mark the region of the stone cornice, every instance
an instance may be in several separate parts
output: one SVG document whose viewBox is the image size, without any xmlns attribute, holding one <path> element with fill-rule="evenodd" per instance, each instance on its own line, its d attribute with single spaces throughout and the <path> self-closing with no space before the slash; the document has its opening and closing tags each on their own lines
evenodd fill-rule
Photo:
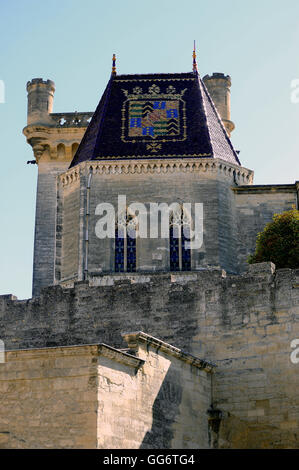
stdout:
<svg viewBox="0 0 299 470">
<path fill-rule="evenodd" d="M 144 360 L 122 351 L 102 343 L 98 344 L 89 344 L 65 346 L 59 346 L 40 348 L 33 348 L 14 350 L 6 350 L 6 362 L 10 362 L 19 360 L 20 361 L 39 358 L 46 358 L 54 355 L 55 357 L 68 356 L 84 356 L 88 354 L 96 356 L 103 356 L 120 363 L 136 368 L 141 367 L 145 362 Z"/>
<path fill-rule="evenodd" d="M 87 127 L 62 127 L 58 128 L 54 127 L 50 127 L 45 124 L 32 124 L 27 126 L 23 129 L 23 133 L 25 136 L 27 141 L 32 147 L 37 163 L 47 161 L 52 162 L 58 159 L 58 153 L 57 153 L 59 144 L 63 144 L 65 155 L 59 158 L 60 162 L 63 158 L 64 161 L 71 162 L 73 157 L 72 148 L 73 144 L 79 144 Z"/>
<path fill-rule="evenodd" d="M 55 355 L 55 357 L 64 356 L 71 356 L 86 355 L 86 353 L 94 355 L 98 355 L 99 344 L 85 344 L 81 345 L 57 346 L 38 348 L 16 349 L 11 349 L 4 351 L 7 355 L 6 362 L 17 360 L 21 360 L 34 359 L 38 357 L 47 357 L 50 355 Z"/>
<path fill-rule="evenodd" d="M 80 170 L 79 165 L 70 170 L 68 170 L 60 175 L 59 176 L 60 181 L 62 182 L 63 186 L 67 186 L 72 184 L 80 179 Z"/>
<path fill-rule="evenodd" d="M 43 138 L 47 139 L 49 136 L 65 134 L 73 134 L 80 135 L 81 139 L 85 132 L 86 128 L 87 127 L 50 127 L 43 124 L 32 124 L 24 127 L 23 132 L 27 139 L 38 136 L 39 138 Z"/>
<path fill-rule="evenodd" d="M 220 173 L 238 183 L 247 184 L 252 184 L 253 178 L 253 171 L 243 167 L 230 163 L 224 161 L 220 159 L 210 158 L 187 159 L 183 158 L 171 159 L 158 159 L 142 160 L 139 159 L 127 161 L 100 161 L 96 162 L 92 161 L 79 164 L 63 173 L 59 177 L 63 185 L 69 185 L 78 178 L 81 171 L 91 172 L 94 174 L 114 175 L 127 174 L 162 174 L 178 172 L 200 172 L 205 173 L 209 172 L 216 173 Z"/>
<path fill-rule="evenodd" d="M 115 361 L 122 364 L 136 368 L 138 368 L 142 366 L 145 362 L 145 361 L 141 359 L 124 352 L 112 347 L 105 344 L 101 344 L 100 346 L 99 344 L 99 353 L 100 355 Z"/>
<path fill-rule="evenodd" d="M 216 366 L 215 364 L 202 360 L 173 346 L 158 339 L 143 332 L 139 332 L 127 333 L 122 334 L 122 336 L 128 344 L 129 348 L 134 350 L 138 347 L 138 343 L 144 343 L 156 350 L 162 351 L 163 352 L 187 363 L 191 365 L 207 372 L 212 372 Z"/>
<path fill-rule="evenodd" d="M 272 184 L 266 185 L 249 185 L 236 186 L 232 187 L 232 189 L 235 193 L 240 194 L 255 193 L 253 194 L 260 193 L 286 193 L 295 192 L 297 191 L 296 184 L 296 183 L 292 184 L 278 184 L 270 185 Z"/>
</svg>

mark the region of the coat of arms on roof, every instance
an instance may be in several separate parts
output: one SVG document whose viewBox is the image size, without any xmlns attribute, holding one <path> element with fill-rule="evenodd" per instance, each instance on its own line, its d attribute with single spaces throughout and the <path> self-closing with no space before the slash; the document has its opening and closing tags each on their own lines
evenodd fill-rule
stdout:
<svg viewBox="0 0 299 470">
<path fill-rule="evenodd" d="M 187 134 L 186 117 L 186 104 L 183 98 L 186 88 L 178 92 L 174 86 L 169 84 L 165 90 L 161 89 L 162 85 L 158 86 L 154 83 L 148 87 L 147 93 L 140 87 L 135 87 L 130 94 L 128 90 L 122 90 L 126 98 L 123 103 L 122 110 L 122 133 L 121 138 L 123 142 L 148 142 L 153 140 L 156 142 L 182 141 L 186 139 Z M 157 151 L 156 145 L 151 151 Z"/>
</svg>

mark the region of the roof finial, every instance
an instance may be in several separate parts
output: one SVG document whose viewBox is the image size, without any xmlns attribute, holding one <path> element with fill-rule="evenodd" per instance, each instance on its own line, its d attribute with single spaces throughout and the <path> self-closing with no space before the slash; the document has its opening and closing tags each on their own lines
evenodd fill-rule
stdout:
<svg viewBox="0 0 299 470">
<path fill-rule="evenodd" d="M 197 67 L 196 56 L 196 50 L 195 39 L 194 41 L 193 57 L 193 73 L 196 73 L 194 74 L 198 73 Z"/>
<path fill-rule="evenodd" d="M 116 56 L 117 55 L 113 54 L 112 63 L 112 75 L 116 75 Z"/>
</svg>

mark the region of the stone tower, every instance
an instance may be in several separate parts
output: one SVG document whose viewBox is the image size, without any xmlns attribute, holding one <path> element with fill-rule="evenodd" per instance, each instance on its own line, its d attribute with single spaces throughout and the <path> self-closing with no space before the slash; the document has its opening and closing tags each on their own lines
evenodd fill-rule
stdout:
<svg viewBox="0 0 299 470">
<path fill-rule="evenodd" d="M 195 449 L 210 448 L 298 448 L 299 419 L 297 346 L 292 346 L 299 333 L 298 270 L 278 269 L 270 262 L 246 266 L 246 258 L 254 247 L 257 234 L 275 213 L 298 207 L 299 184 L 252 185 L 253 172 L 242 167 L 229 136 L 230 111 L 226 77 L 206 78 L 210 93 L 198 73 L 195 61 L 192 73 L 128 75 L 117 75 L 114 62 L 112 75 L 94 113 L 52 113 L 54 82 L 36 79 L 29 83 L 28 125 L 23 131 L 32 147 L 39 168 L 36 220 L 33 292 L 39 299 L 18 300 L 11 295 L 0 295 L 0 337 L 5 345 L 5 356 L 0 368 L 0 447 L 9 448 Z M 172 209 L 166 221 L 168 237 L 142 237 L 140 231 L 142 218 L 152 203 L 181 205 L 185 202 L 202 204 L 203 243 L 190 251 L 173 235 L 174 228 L 191 227 L 190 214 Z M 113 237 L 100 237 L 96 228 L 102 220 L 103 204 L 107 213 L 117 206 L 121 195 L 127 199 L 111 226 Z M 129 241 L 118 234 L 130 229 L 141 235 Z"/>
<path fill-rule="evenodd" d="M 230 76 L 226 76 L 222 73 L 214 73 L 211 76 L 207 75 L 203 77 L 203 81 L 207 88 L 220 116 L 228 134 L 230 136 L 235 127 L 234 123 L 231 120 L 230 90 L 231 84 L 231 80 Z"/>
<path fill-rule="evenodd" d="M 142 273 L 209 269 L 220 267 L 232 273 L 239 272 L 239 261 L 236 255 L 237 239 L 236 210 L 232 186 L 252 184 L 253 171 L 242 167 L 222 121 L 220 115 L 229 116 L 229 100 L 225 105 L 218 99 L 221 112 L 217 111 L 205 85 L 196 72 L 174 74 L 112 75 L 68 171 L 58 177 L 58 198 L 57 213 L 60 222 L 57 226 L 57 233 L 62 241 L 56 251 L 56 283 L 67 285 L 71 282 L 119 272 Z M 180 248 L 173 247 L 167 238 L 139 237 L 131 250 L 134 260 L 127 260 L 126 248 L 117 248 L 115 240 L 108 237 L 99 240 L 95 229 L 99 222 L 98 203 L 112 204 L 117 214 L 119 194 L 126 196 L 127 205 L 141 204 L 149 215 L 151 204 L 201 204 L 203 208 L 203 243 L 188 255 Z M 172 258 L 174 252 L 178 263 Z"/>
<path fill-rule="evenodd" d="M 37 78 L 27 83 L 28 101 L 28 120 L 24 132 L 28 142 L 32 146 L 38 169 L 33 278 L 33 295 L 38 295 L 42 287 L 58 283 L 66 283 L 115 270 L 114 242 L 110 240 L 98 240 L 95 235 L 97 201 L 116 203 L 119 194 L 126 193 L 128 205 L 136 200 L 145 205 L 167 203 L 199 202 L 204 205 L 204 246 L 189 256 L 189 269 L 195 270 L 216 266 L 238 273 L 239 267 L 233 248 L 237 243 L 237 230 L 231 185 L 252 184 L 252 172 L 242 167 L 229 138 L 234 126 L 230 119 L 230 77 L 216 73 L 201 80 L 195 67 L 193 73 L 116 76 L 115 62 L 113 72 L 95 113 L 53 113 L 54 82 Z M 138 240 L 136 272 L 166 271 L 170 269 L 170 249 L 167 241 Z M 148 127 L 144 130 L 126 128 L 128 119 L 144 122 Z M 132 106 L 140 104 L 143 109 L 141 119 L 133 117 Z M 183 262 L 181 254 L 175 269 L 182 269 Z M 151 128 L 151 120 L 159 115 L 159 119 Z"/>
<path fill-rule="evenodd" d="M 28 103 L 28 108 L 27 121 L 28 125 L 31 124 L 49 124 L 51 121 L 50 116 L 49 116 L 53 109 L 53 103 L 55 88 L 54 82 L 50 80 L 44 81 L 40 78 L 37 78 L 27 83 Z"/>
<path fill-rule="evenodd" d="M 262 188 L 253 186 L 253 171 L 243 168 L 229 136 L 234 127 L 230 117 L 230 77 L 218 73 L 201 79 L 197 71 L 173 74 L 117 75 L 114 69 L 103 95 L 94 113 L 53 113 L 54 82 L 35 78 L 27 84 L 28 98 L 28 124 L 23 131 L 33 150 L 38 169 L 33 278 L 33 296 L 39 295 L 41 288 L 54 284 L 71 285 L 76 281 L 125 272 L 130 274 L 177 271 L 198 271 L 217 267 L 234 274 L 245 270 L 247 256 L 254 249 L 256 235 L 278 210 L 288 209 L 293 202 L 297 189 L 292 187 Z M 188 254 L 183 250 L 181 241 L 177 246 L 168 239 L 139 236 L 131 246 L 116 246 L 115 238 L 99 238 L 96 231 L 99 220 L 98 204 L 105 203 L 112 205 L 117 214 L 119 195 L 126 196 L 126 205 L 141 204 L 147 214 L 152 204 L 201 204 L 203 208 L 202 244 Z M 133 256 L 129 261 L 128 252 Z"/>
<path fill-rule="evenodd" d="M 38 180 L 37 187 L 35 233 L 33 272 L 33 295 L 37 295 L 41 287 L 53 284 L 54 280 L 54 266 L 57 188 L 56 176 L 67 169 L 76 151 L 91 117 L 93 113 L 52 113 L 55 88 L 54 82 L 50 80 L 45 81 L 40 78 L 36 78 L 27 83 L 28 102 L 27 125 L 23 131 L 28 143 L 32 146 L 36 164 L 38 165 Z"/>
</svg>

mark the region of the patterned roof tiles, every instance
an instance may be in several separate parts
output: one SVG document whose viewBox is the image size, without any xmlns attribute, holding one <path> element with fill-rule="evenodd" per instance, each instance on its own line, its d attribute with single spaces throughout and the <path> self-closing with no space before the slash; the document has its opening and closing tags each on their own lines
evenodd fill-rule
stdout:
<svg viewBox="0 0 299 470">
<path fill-rule="evenodd" d="M 196 73 L 181 73 L 177 74 L 149 74 L 112 76 L 109 82 L 70 166 L 70 168 L 83 161 L 124 159 L 175 158 L 193 157 L 198 158 L 219 158 L 232 163 L 240 164 L 239 160 L 218 113 L 203 82 Z"/>
</svg>

